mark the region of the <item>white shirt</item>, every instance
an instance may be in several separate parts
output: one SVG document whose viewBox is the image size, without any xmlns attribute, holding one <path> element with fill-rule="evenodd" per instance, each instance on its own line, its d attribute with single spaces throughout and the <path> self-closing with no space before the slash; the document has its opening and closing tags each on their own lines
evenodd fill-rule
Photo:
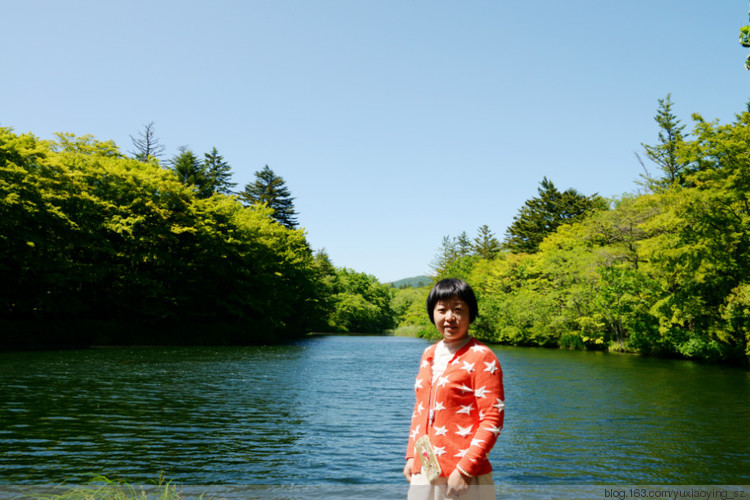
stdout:
<svg viewBox="0 0 750 500">
<path fill-rule="evenodd" d="M 436 347 L 432 364 L 432 381 L 433 385 L 444 372 L 448 364 L 458 350 L 468 343 L 471 337 L 468 335 L 460 342 L 447 343 L 441 340 Z"/>
</svg>

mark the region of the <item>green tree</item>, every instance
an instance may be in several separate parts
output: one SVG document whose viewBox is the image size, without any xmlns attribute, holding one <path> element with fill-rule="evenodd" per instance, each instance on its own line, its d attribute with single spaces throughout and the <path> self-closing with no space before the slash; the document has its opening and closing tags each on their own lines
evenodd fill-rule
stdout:
<svg viewBox="0 0 750 500">
<path fill-rule="evenodd" d="M 647 179 L 652 188 L 668 186 L 674 183 L 683 183 L 683 173 L 686 163 L 679 156 L 678 149 L 685 139 L 683 132 L 685 126 L 680 124 L 680 120 L 674 114 L 672 110 L 673 103 L 671 99 L 671 94 L 667 94 L 666 98 L 658 100 L 658 110 L 654 118 L 660 129 L 658 135 L 659 143 L 653 146 L 642 143 L 646 156 L 658 166 L 663 171 L 663 177 L 657 180 Z"/>
<path fill-rule="evenodd" d="M 203 167 L 204 174 L 207 180 L 207 188 L 213 192 L 225 194 L 231 194 L 232 190 L 236 184 L 231 181 L 232 174 L 231 167 L 218 152 L 217 148 L 214 146 L 210 152 L 204 154 Z"/>
<path fill-rule="evenodd" d="M 186 146 L 181 146 L 178 148 L 179 154 L 175 155 L 170 162 L 172 168 L 180 181 L 184 184 L 193 188 L 198 196 L 202 198 L 210 197 L 213 192 L 212 186 L 206 172 L 205 166 L 191 150 Z"/>
<path fill-rule="evenodd" d="M 395 327 L 394 314 L 391 308 L 392 289 L 386 285 L 380 284 L 374 276 L 344 268 L 336 270 L 336 279 L 334 301 L 334 310 L 330 322 L 334 329 L 346 332 L 369 333 L 379 333 L 384 332 Z"/>
<path fill-rule="evenodd" d="M 440 248 L 431 265 L 434 271 L 434 279 L 437 281 L 444 278 L 453 278 L 466 279 L 470 273 L 472 267 L 477 258 L 473 251 L 471 242 L 464 231 L 457 237 L 444 236 Z"/>
<path fill-rule="evenodd" d="M 473 242 L 472 247 L 473 251 L 481 258 L 491 260 L 497 256 L 501 249 L 500 243 L 499 242 L 487 225 L 483 225 L 478 229 L 478 233 Z"/>
<path fill-rule="evenodd" d="M 538 191 L 539 195 L 526 201 L 515 217 L 512 224 L 507 229 L 503 247 L 515 253 L 523 252 L 530 253 L 535 253 L 543 239 L 562 225 L 575 222 L 581 219 L 589 213 L 606 208 L 606 201 L 597 195 L 586 196 L 571 188 L 563 192 L 559 191 L 552 182 L 545 177 L 540 184 Z"/>
<path fill-rule="evenodd" d="M 649 223 L 655 236 L 651 245 L 651 260 L 659 269 L 664 288 L 671 292 L 652 307 L 659 320 L 662 335 L 671 336 L 680 353 L 689 357 L 735 358 L 741 353 L 750 354 L 745 327 L 727 312 L 743 300 L 742 290 L 750 281 L 750 150 L 750 112 L 746 111 L 737 116 L 734 123 L 721 125 L 717 122 L 707 122 L 699 115 L 695 115 L 694 139 L 685 143 L 680 150 L 690 170 L 685 188 L 668 190 L 663 196 L 666 209 Z"/>
<path fill-rule="evenodd" d="M 421 337 L 426 338 L 439 338 L 440 334 L 430 321 L 426 309 L 426 301 L 431 287 L 408 288 L 396 289 L 392 301 L 392 307 L 397 327 L 395 334 Z"/>
<path fill-rule="evenodd" d="M 337 271 L 325 249 L 320 249 L 314 253 L 313 268 L 315 272 L 315 283 L 316 289 L 313 295 L 319 314 L 315 321 L 310 324 L 311 331 L 325 332 L 339 331 L 334 321 L 334 313 L 336 309 L 336 300 L 335 296 L 338 292 L 337 287 Z"/>
<path fill-rule="evenodd" d="M 276 175 L 267 164 L 261 171 L 255 172 L 256 181 L 246 184 L 244 189 L 239 195 L 239 199 L 248 205 L 257 203 L 261 204 L 265 204 L 273 210 L 273 218 L 285 227 L 292 229 L 297 226 L 296 213 L 294 209 L 293 198 L 290 193 L 283 178 Z"/>
<path fill-rule="evenodd" d="M 114 141 L 100 141 L 91 135 L 77 136 L 71 133 L 58 133 L 55 133 L 57 140 L 50 143 L 50 150 L 57 153 L 78 154 L 94 156 L 122 158 L 123 156 Z"/>
<path fill-rule="evenodd" d="M 750 48 L 750 26 L 746 25 L 741 27 L 739 37 L 739 41 L 741 46 L 746 48 Z M 745 62 L 745 66 L 747 70 L 750 70 L 750 55 L 748 55 Z"/>
<path fill-rule="evenodd" d="M 270 208 L 259 205 L 245 208 L 232 197 L 219 194 L 201 199 L 193 187 L 180 181 L 172 170 L 124 157 L 111 142 L 64 134 L 54 143 L 0 129 L 0 276 L 0 341 L 10 342 L 7 326 L 28 322 L 32 331 L 16 337 L 15 341 L 53 343 L 162 342 L 243 343 L 297 336 L 325 320 L 327 312 L 317 300 L 319 274 L 303 231 L 288 229 L 272 220 Z M 93 321 L 97 328 L 81 328 Z"/>
<path fill-rule="evenodd" d="M 453 239 L 454 246 L 457 257 L 464 257 L 470 255 L 474 251 L 474 247 L 466 232 L 464 231 L 457 237 Z"/>
<path fill-rule="evenodd" d="M 695 125 L 689 140 L 683 136 L 681 126 L 671 119 L 667 98 L 661 104 L 664 121 L 679 129 L 680 140 L 668 149 L 665 132 L 663 149 L 658 150 L 667 165 L 678 166 L 676 178 L 663 181 L 651 194 L 624 196 L 607 205 L 598 197 L 584 197 L 574 192 L 561 193 L 545 178 L 538 198 L 529 201 L 515 221 L 525 218 L 526 226 L 518 224 L 516 234 L 539 243 L 522 251 L 501 252 L 492 259 L 475 254 L 462 256 L 455 238 L 446 237 L 436 260 L 437 278 L 456 274 L 471 283 L 477 294 L 481 313 L 472 330 L 479 339 L 512 344 L 626 351 L 654 355 L 750 363 L 750 146 L 750 108 L 725 125 L 694 115 Z M 409 319 L 414 301 L 403 295 L 393 302 L 401 326 L 419 319 Z M 574 214 L 559 218 L 560 213 Z"/>
</svg>

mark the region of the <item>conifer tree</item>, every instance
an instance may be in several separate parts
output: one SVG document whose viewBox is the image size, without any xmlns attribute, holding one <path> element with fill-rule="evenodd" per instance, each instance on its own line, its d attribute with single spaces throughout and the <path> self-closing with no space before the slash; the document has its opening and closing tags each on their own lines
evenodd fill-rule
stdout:
<svg viewBox="0 0 750 500">
<path fill-rule="evenodd" d="M 654 118 L 660 129 L 658 136 L 659 144 L 654 146 L 643 144 L 646 156 L 660 167 L 665 176 L 660 180 L 652 181 L 655 185 L 650 187 L 664 187 L 676 183 L 682 184 L 682 175 L 686 163 L 678 157 L 678 148 L 684 139 L 683 131 L 685 126 L 680 124 L 680 120 L 673 114 L 672 107 L 674 103 L 671 99 L 671 94 L 667 94 L 666 98 L 658 100 L 658 110 Z"/>
<path fill-rule="evenodd" d="M 210 153 L 204 153 L 203 167 L 209 188 L 214 192 L 226 194 L 230 194 L 236 183 L 231 182 L 232 173 L 231 167 L 218 152 L 217 148 L 213 147 Z"/>
<path fill-rule="evenodd" d="M 244 189 L 239 195 L 239 199 L 248 205 L 256 203 L 267 204 L 273 211 L 273 217 L 281 224 L 290 229 L 296 228 L 297 224 L 296 218 L 297 214 L 294 209 L 293 199 L 282 177 L 278 176 L 267 165 L 260 171 L 255 172 L 256 181 L 246 184 Z"/>
<path fill-rule="evenodd" d="M 182 146 L 177 149 L 181 152 L 170 160 L 172 168 L 175 172 L 182 183 L 188 185 L 193 186 L 198 196 L 202 198 L 206 198 L 210 197 L 213 191 L 208 179 L 205 168 L 196 155 L 186 146 Z"/>
<path fill-rule="evenodd" d="M 468 237 L 467 233 L 464 230 L 459 236 L 454 239 L 454 243 L 457 256 L 462 257 L 470 254 L 473 250 L 473 246 L 471 242 Z"/>
<path fill-rule="evenodd" d="M 484 259 L 491 260 L 495 258 L 500 251 L 501 247 L 499 242 L 487 225 L 482 225 L 478 230 L 477 236 L 474 240 L 472 247 L 475 253 Z"/>
<path fill-rule="evenodd" d="M 515 217 L 511 226 L 507 229 L 503 247 L 514 253 L 535 253 L 538 249 L 539 245 L 546 236 L 556 231 L 559 226 L 579 220 L 589 211 L 606 208 L 606 202 L 596 194 L 590 196 L 586 196 L 571 188 L 563 192 L 559 191 L 550 180 L 544 177 L 538 189 L 539 195 L 526 201 Z"/>
</svg>

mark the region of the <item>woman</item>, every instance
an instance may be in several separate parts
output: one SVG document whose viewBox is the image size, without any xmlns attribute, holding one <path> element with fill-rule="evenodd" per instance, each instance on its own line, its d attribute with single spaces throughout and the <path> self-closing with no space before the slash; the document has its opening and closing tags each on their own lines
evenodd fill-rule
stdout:
<svg viewBox="0 0 750 500">
<path fill-rule="evenodd" d="M 468 497 L 494 499 L 495 495 L 488 455 L 500 432 L 503 422 L 504 396 L 501 369 L 497 358 L 491 350 L 469 335 L 469 327 L 478 314 L 477 302 L 473 290 L 463 280 L 448 279 L 437 282 L 427 298 L 427 313 L 444 339 L 427 348 L 423 354 L 415 385 L 416 399 L 403 474 L 410 483 L 408 499 L 438 499 L 471 493 Z M 435 460 L 439 466 L 439 473 L 434 465 Z"/>
</svg>

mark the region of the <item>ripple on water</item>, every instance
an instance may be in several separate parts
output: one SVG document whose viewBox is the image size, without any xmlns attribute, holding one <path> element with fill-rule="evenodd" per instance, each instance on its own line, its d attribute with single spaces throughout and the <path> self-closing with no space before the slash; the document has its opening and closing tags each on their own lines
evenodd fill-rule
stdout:
<svg viewBox="0 0 750 500">
<path fill-rule="evenodd" d="M 403 484 L 401 473 L 413 400 L 413 380 L 425 340 L 388 337 L 317 337 L 278 347 L 135 348 L 39 353 L 0 353 L 0 483 L 34 483 L 82 480 L 89 474 L 112 475 L 138 484 L 153 481 L 162 471 L 169 479 L 186 484 Z M 541 349 L 497 348 L 506 384 L 506 425 L 491 456 L 497 484 L 653 483 L 690 484 L 747 484 L 750 480 L 750 437 L 744 432 L 750 419 L 748 377 L 743 371 L 671 361 Z"/>
</svg>

